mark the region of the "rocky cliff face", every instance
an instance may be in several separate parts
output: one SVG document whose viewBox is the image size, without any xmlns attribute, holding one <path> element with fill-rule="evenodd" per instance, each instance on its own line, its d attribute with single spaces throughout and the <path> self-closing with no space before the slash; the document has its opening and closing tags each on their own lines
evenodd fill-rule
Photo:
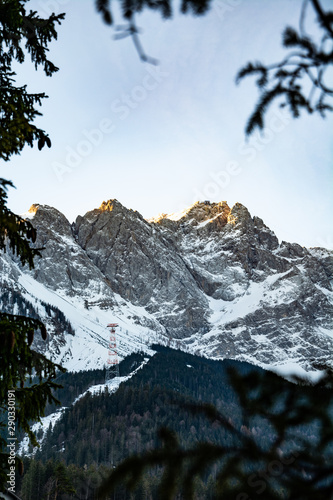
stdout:
<svg viewBox="0 0 333 500">
<path fill-rule="evenodd" d="M 330 360 L 333 344 L 331 329 L 332 307 L 332 253 L 324 249 L 307 249 L 296 244 L 280 242 L 260 218 L 251 216 L 246 208 L 238 203 L 231 208 L 225 203 L 197 202 L 179 215 L 162 215 L 149 221 L 144 220 L 138 212 L 126 209 L 116 200 L 109 200 L 96 209 L 78 218 L 72 226 L 58 210 L 47 206 L 33 205 L 30 210 L 33 225 L 37 228 L 37 246 L 44 246 L 43 258 L 36 260 L 36 267 L 32 272 L 22 269 L 7 256 L 1 260 L 3 283 L 37 302 L 42 300 L 41 294 L 46 293 L 52 302 L 52 297 L 61 297 L 76 307 L 76 314 L 81 315 L 81 320 L 71 320 L 72 310 L 67 309 L 54 299 L 56 306 L 66 310 L 77 337 L 85 327 L 88 316 L 93 314 L 96 327 L 90 325 L 89 331 L 96 342 L 97 323 L 107 322 L 104 312 L 117 319 L 127 333 L 123 340 L 127 350 L 137 348 L 134 339 L 141 335 L 141 340 L 146 343 L 156 339 L 154 335 L 177 342 L 179 347 L 214 357 L 230 357 L 257 363 L 263 366 L 294 363 L 308 370 L 316 364 Z M 43 292 L 34 283 L 42 284 L 48 292 Z M 65 344 L 62 352 L 63 360 L 66 349 Z"/>
<path fill-rule="evenodd" d="M 208 328 L 207 318 L 208 300 L 199 288 L 191 272 L 172 242 L 165 238 L 161 230 L 143 219 L 139 213 L 126 209 L 115 199 L 102 204 L 100 208 L 87 213 L 84 217 L 78 217 L 74 226 L 74 230 L 78 243 L 90 259 L 109 281 L 112 290 L 135 305 L 143 307 L 165 327 L 172 337 L 184 337 L 201 329 Z"/>
<path fill-rule="evenodd" d="M 37 229 L 37 238 L 35 246 L 42 249 L 42 258 L 35 258 L 35 269 L 32 273 L 33 278 L 55 290 L 63 290 L 70 296 L 78 295 L 89 300 L 94 300 L 98 304 L 103 304 L 110 307 L 114 304 L 114 298 L 111 290 L 107 283 L 104 275 L 94 265 L 85 252 L 76 241 L 69 221 L 57 210 L 48 206 L 33 205 L 29 211 L 33 218 L 33 224 Z"/>
</svg>

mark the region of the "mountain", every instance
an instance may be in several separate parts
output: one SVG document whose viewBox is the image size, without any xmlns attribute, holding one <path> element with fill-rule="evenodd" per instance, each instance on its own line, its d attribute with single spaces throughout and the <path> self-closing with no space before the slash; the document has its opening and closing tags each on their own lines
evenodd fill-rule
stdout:
<svg viewBox="0 0 333 500">
<path fill-rule="evenodd" d="M 248 362 L 286 374 L 291 370 L 311 373 L 330 361 L 333 347 L 332 324 L 332 252 L 322 248 L 306 248 L 279 240 L 260 218 L 251 216 L 248 210 L 238 202 L 231 209 L 227 203 L 197 202 L 181 213 L 146 220 L 137 212 L 126 208 L 116 200 L 109 200 L 96 209 L 78 217 L 72 225 L 57 209 L 44 205 L 33 205 L 26 215 L 37 230 L 36 247 L 43 247 L 42 258 L 36 258 L 34 270 L 30 271 L 8 252 L 0 257 L 1 294 L 0 301 L 2 310 L 39 317 L 47 324 L 50 339 L 45 343 L 35 338 L 36 347 L 72 371 L 103 367 L 107 358 L 108 333 L 106 326 L 110 321 L 119 323 L 118 350 L 121 358 L 137 350 L 149 351 L 149 345 L 154 343 L 166 344 L 215 359 L 229 358 Z"/>
</svg>

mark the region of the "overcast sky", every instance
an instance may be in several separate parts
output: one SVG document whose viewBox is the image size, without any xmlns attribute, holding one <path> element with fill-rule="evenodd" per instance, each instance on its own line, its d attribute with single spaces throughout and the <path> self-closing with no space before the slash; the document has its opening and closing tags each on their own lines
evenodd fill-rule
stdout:
<svg viewBox="0 0 333 500">
<path fill-rule="evenodd" d="M 246 62 L 258 60 L 268 63 L 279 61 L 284 54 L 281 44 L 281 33 L 286 24 L 298 26 L 301 0 L 216 0 L 209 14 L 199 18 L 176 15 L 172 21 L 162 21 L 158 15 L 148 13 L 138 17 L 137 24 L 144 30 L 141 39 L 147 53 L 160 61 L 157 67 L 141 62 L 130 39 L 113 41 L 113 30 L 105 25 L 95 11 L 93 0 L 35 0 L 27 3 L 44 15 L 66 11 L 66 19 L 58 30 L 59 39 L 51 45 L 50 58 L 61 70 L 51 78 L 45 77 L 41 70 L 35 72 L 32 63 L 17 66 L 17 81 L 21 84 L 28 83 L 30 92 L 45 92 L 49 97 L 44 103 L 38 124 L 48 132 L 52 141 L 52 149 L 25 148 L 21 154 L 2 166 L 1 176 L 13 180 L 17 189 L 9 192 L 9 206 L 15 212 L 24 213 L 33 202 L 57 207 L 71 221 L 109 199 L 116 198 L 125 206 L 139 211 L 144 217 L 180 211 L 197 200 L 227 201 L 231 207 L 237 201 L 245 205 L 252 215 L 258 215 L 282 239 L 308 246 L 325 246 L 333 248 L 332 223 L 332 116 L 325 120 L 307 115 L 296 121 L 276 107 L 266 117 L 267 128 L 263 136 L 256 134 L 245 143 L 244 127 L 258 97 L 254 81 L 249 77 L 236 87 L 235 74 Z"/>
</svg>

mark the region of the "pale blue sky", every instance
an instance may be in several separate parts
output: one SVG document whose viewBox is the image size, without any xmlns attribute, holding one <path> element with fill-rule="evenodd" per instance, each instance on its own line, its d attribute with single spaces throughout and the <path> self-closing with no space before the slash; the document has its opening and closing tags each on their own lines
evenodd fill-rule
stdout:
<svg viewBox="0 0 333 500">
<path fill-rule="evenodd" d="M 99 206 L 104 199 L 116 198 L 127 207 L 137 210 L 145 217 L 181 210 L 198 199 L 225 200 L 231 205 L 239 201 L 274 230 L 279 238 L 309 246 L 333 246 L 331 218 L 332 210 L 332 116 L 325 120 L 312 116 L 294 120 L 273 108 L 267 116 L 267 130 L 264 137 L 255 136 L 245 145 L 244 128 L 257 96 L 254 82 L 249 77 L 236 87 L 235 74 L 248 60 L 279 61 L 284 53 L 281 47 L 281 33 L 286 23 L 297 26 L 301 0 L 216 0 L 210 13 L 200 18 L 177 16 L 171 21 L 164 22 L 156 15 L 147 13 L 136 21 L 144 30 L 142 41 L 147 53 L 161 61 L 157 69 L 140 61 L 130 39 L 112 41 L 113 31 L 102 23 L 91 0 L 35 0 L 29 3 L 44 15 L 50 10 L 68 13 L 59 31 L 59 40 L 51 45 L 50 57 L 61 70 L 50 79 L 35 71 L 30 63 L 17 68 L 19 83 L 28 83 L 31 91 L 45 91 L 49 96 L 42 108 L 43 116 L 37 123 L 50 133 L 53 146 L 50 150 L 25 149 L 19 157 L 2 166 L 1 176 L 12 179 L 17 188 L 9 193 L 9 207 L 17 213 L 25 212 L 33 202 L 58 207 L 72 222 L 76 216 Z"/>
</svg>

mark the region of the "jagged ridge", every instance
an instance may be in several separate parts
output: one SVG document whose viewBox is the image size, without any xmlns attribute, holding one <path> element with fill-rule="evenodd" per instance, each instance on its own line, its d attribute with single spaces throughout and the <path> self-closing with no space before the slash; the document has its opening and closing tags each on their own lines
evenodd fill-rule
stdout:
<svg viewBox="0 0 333 500">
<path fill-rule="evenodd" d="M 260 218 L 251 216 L 248 210 L 238 202 L 231 209 L 225 201 L 219 203 L 197 202 L 180 214 L 164 215 L 147 221 L 137 212 L 126 208 L 116 200 L 108 200 L 98 208 L 78 217 L 73 225 L 57 210 L 47 206 L 33 205 L 28 214 L 37 230 L 36 246 L 45 246 L 42 259 L 36 259 L 36 269 L 31 273 L 21 269 L 10 258 L 2 259 L 3 273 L 7 267 L 11 284 L 19 289 L 19 276 L 29 276 L 49 289 L 83 308 L 81 316 L 94 314 L 104 322 L 104 311 L 111 317 L 117 316 L 134 336 L 140 331 L 148 343 L 154 333 L 177 343 L 179 347 L 215 357 L 229 357 L 271 366 L 293 362 L 309 370 L 315 363 L 328 362 L 333 344 L 330 332 L 332 312 L 332 254 L 324 249 L 307 249 L 298 245 L 278 241 L 275 235 Z"/>
</svg>

